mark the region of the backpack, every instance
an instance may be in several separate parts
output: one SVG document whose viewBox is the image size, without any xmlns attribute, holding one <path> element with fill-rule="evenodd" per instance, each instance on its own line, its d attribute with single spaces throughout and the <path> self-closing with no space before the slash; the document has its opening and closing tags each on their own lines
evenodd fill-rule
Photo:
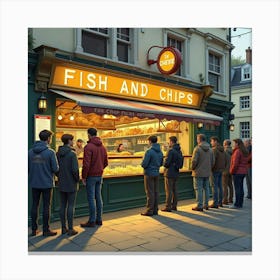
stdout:
<svg viewBox="0 0 280 280">
<path fill-rule="evenodd" d="M 176 151 L 177 155 L 177 158 L 175 162 L 175 168 L 179 170 L 180 169 L 183 167 L 184 162 L 184 158 L 181 151 L 179 152 Z"/>
</svg>

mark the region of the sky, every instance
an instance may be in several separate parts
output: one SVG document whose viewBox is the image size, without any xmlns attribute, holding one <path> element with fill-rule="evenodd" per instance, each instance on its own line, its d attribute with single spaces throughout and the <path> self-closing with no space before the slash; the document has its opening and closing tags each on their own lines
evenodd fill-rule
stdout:
<svg viewBox="0 0 280 280">
<path fill-rule="evenodd" d="M 236 57 L 236 58 L 240 57 L 245 60 L 246 58 L 246 52 L 245 50 L 250 46 L 251 49 L 253 49 L 252 46 L 252 28 L 236 28 L 235 32 L 232 28 L 231 35 L 231 40 L 232 44 L 236 47 L 232 50 L 232 56 Z"/>
</svg>

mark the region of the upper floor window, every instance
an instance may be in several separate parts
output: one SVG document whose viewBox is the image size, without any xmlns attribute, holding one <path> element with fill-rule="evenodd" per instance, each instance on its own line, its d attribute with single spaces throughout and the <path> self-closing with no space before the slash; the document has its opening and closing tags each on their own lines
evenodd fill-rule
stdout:
<svg viewBox="0 0 280 280">
<path fill-rule="evenodd" d="M 210 85 L 214 86 L 213 90 L 218 92 L 221 91 L 221 77 L 222 73 L 221 60 L 222 60 L 221 57 L 215 54 L 211 53 L 209 53 L 208 60 L 208 78 Z"/>
<path fill-rule="evenodd" d="M 250 122 L 240 122 L 240 138 L 243 139 L 250 138 Z"/>
<path fill-rule="evenodd" d="M 242 75 L 241 80 L 244 81 L 251 80 L 251 66 L 245 66 L 247 67 L 243 67 L 241 73 L 242 71 Z"/>
<path fill-rule="evenodd" d="M 130 48 L 130 29 L 128 28 L 117 28 L 117 56 L 119 61 L 128 62 L 129 62 Z"/>
<path fill-rule="evenodd" d="M 136 45 L 135 38 L 135 33 L 133 28 L 85 28 L 81 29 L 77 29 L 76 38 L 76 51 L 90 54 L 102 57 L 104 57 L 128 63 L 132 63 L 136 60 L 135 55 L 135 50 Z"/>
<path fill-rule="evenodd" d="M 108 32 L 108 28 L 87 28 L 82 30 L 82 47 L 84 51 L 84 52 L 92 54 L 99 56 L 106 57 L 108 56 L 108 43 L 109 39 Z"/>
<path fill-rule="evenodd" d="M 182 55 L 183 48 L 182 45 L 183 47 L 183 41 L 169 36 L 167 38 L 167 46 L 171 46 L 176 48 L 180 51 L 181 55 Z M 182 64 L 181 66 L 176 73 L 176 75 L 177 75 L 181 76 L 182 74 Z M 183 56 L 182 56 L 182 60 L 183 60 Z"/>
<path fill-rule="evenodd" d="M 250 97 L 248 96 L 241 96 L 240 99 L 240 110 L 249 109 L 250 109 Z"/>
</svg>

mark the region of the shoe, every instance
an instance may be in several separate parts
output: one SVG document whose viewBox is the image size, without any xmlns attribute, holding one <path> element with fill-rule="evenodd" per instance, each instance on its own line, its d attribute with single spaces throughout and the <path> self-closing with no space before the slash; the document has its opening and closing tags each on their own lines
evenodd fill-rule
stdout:
<svg viewBox="0 0 280 280">
<path fill-rule="evenodd" d="M 43 236 L 53 236 L 57 235 L 57 232 L 49 230 L 50 231 L 43 232 Z"/>
<path fill-rule="evenodd" d="M 70 230 L 68 230 L 68 235 L 71 236 L 75 235 L 79 232 L 73 229 Z"/>
<path fill-rule="evenodd" d="M 199 211 L 203 212 L 203 208 L 195 207 L 194 207 L 191 209 L 195 211 Z"/>
<path fill-rule="evenodd" d="M 64 234 L 68 232 L 68 229 L 66 227 L 62 227 L 61 233 Z"/>
<path fill-rule="evenodd" d="M 248 199 L 252 199 L 252 197 L 250 196 L 245 197 Z"/>
<path fill-rule="evenodd" d="M 240 208 L 234 205 L 232 205 L 228 208 L 233 209 L 238 209 Z"/>
<path fill-rule="evenodd" d="M 219 208 L 219 206 L 217 205 L 212 204 L 208 207 L 211 208 Z"/>
<path fill-rule="evenodd" d="M 103 224 L 102 221 L 96 221 L 95 223 L 96 225 L 100 225 L 101 226 Z"/>
<path fill-rule="evenodd" d="M 176 211 L 177 211 L 177 207 L 172 207 L 171 210 Z"/>
<path fill-rule="evenodd" d="M 222 203 L 225 205 L 228 205 L 230 203 L 226 201 Z"/>
<path fill-rule="evenodd" d="M 218 207 L 223 207 L 223 204 L 219 204 Z"/>
<path fill-rule="evenodd" d="M 234 201 L 230 200 L 229 199 L 228 204 L 233 204 L 233 202 Z"/>
<path fill-rule="evenodd" d="M 32 230 L 31 236 L 35 236 L 40 233 L 39 232 L 38 230 L 37 230 Z"/>
<path fill-rule="evenodd" d="M 208 210 L 209 210 L 209 207 L 208 206 L 204 206 L 203 209 Z"/>
<path fill-rule="evenodd" d="M 153 216 L 153 214 L 148 212 L 144 212 L 140 214 L 143 216 Z"/>
<path fill-rule="evenodd" d="M 85 223 L 81 223 L 80 226 L 83 227 L 94 227 L 95 226 L 95 222 L 89 222 L 89 221 Z"/>
<path fill-rule="evenodd" d="M 161 211 L 166 212 L 172 212 L 171 209 L 166 208 L 162 208 L 164 209 L 161 209 Z"/>
<path fill-rule="evenodd" d="M 154 214 L 152 215 L 158 215 L 158 211 L 156 211 L 152 213 Z"/>
</svg>

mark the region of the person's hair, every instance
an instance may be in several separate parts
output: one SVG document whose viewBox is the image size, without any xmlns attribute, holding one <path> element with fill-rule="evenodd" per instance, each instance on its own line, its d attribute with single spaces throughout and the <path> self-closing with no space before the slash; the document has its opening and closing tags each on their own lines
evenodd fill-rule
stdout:
<svg viewBox="0 0 280 280">
<path fill-rule="evenodd" d="M 92 136 L 96 136 L 97 134 L 97 130 L 94 128 L 89 128 L 88 130 L 88 134 Z"/>
<path fill-rule="evenodd" d="M 203 134 L 197 134 L 197 136 L 200 140 L 201 141 L 206 141 L 206 136 Z"/>
<path fill-rule="evenodd" d="M 149 136 L 148 140 L 152 142 L 150 143 L 157 143 L 157 139 L 158 140 L 156 135 L 151 135 L 153 136 Z"/>
<path fill-rule="evenodd" d="M 53 132 L 49 130 L 42 130 L 39 134 L 39 139 L 42 141 L 47 141 L 49 137 L 51 137 L 53 134 Z"/>
<path fill-rule="evenodd" d="M 248 156 L 248 151 L 245 146 L 242 140 L 240 139 L 234 139 L 233 141 L 238 144 L 238 146 L 240 150 L 244 156 Z"/>
<path fill-rule="evenodd" d="M 231 144 L 231 143 L 230 139 L 225 139 L 224 141 L 227 146 L 230 146 Z"/>
<path fill-rule="evenodd" d="M 73 140 L 74 138 L 74 136 L 70 134 L 63 134 L 61 138 L 61 140 L 65 145 L 69 143 L 69 140 Z"/>
<path fill-rule="evenodd" d="M 214 136 L 210 137 L 210 140 L 215 140 L 213 141 L 219 142 L 219 138 L 217 136 Z"/>
<path fill-rule="evenodd" d="M 171 136 L 170 138 L 169 136 L 170 141 L 171 141 L 176 144 L 177 142 L 177 137 L 175 136 Z"/>
<path fill-rule="evenodd" d="M 120 152 L 120 147 L 124 144 L 120 143 L 117 149 L 117 152 Z"/>
<path fill-rule="evenodd" d="M 84 141 L 81 139 L 77 139 L 77 142 L 83 143 Z"/>
</svg>

